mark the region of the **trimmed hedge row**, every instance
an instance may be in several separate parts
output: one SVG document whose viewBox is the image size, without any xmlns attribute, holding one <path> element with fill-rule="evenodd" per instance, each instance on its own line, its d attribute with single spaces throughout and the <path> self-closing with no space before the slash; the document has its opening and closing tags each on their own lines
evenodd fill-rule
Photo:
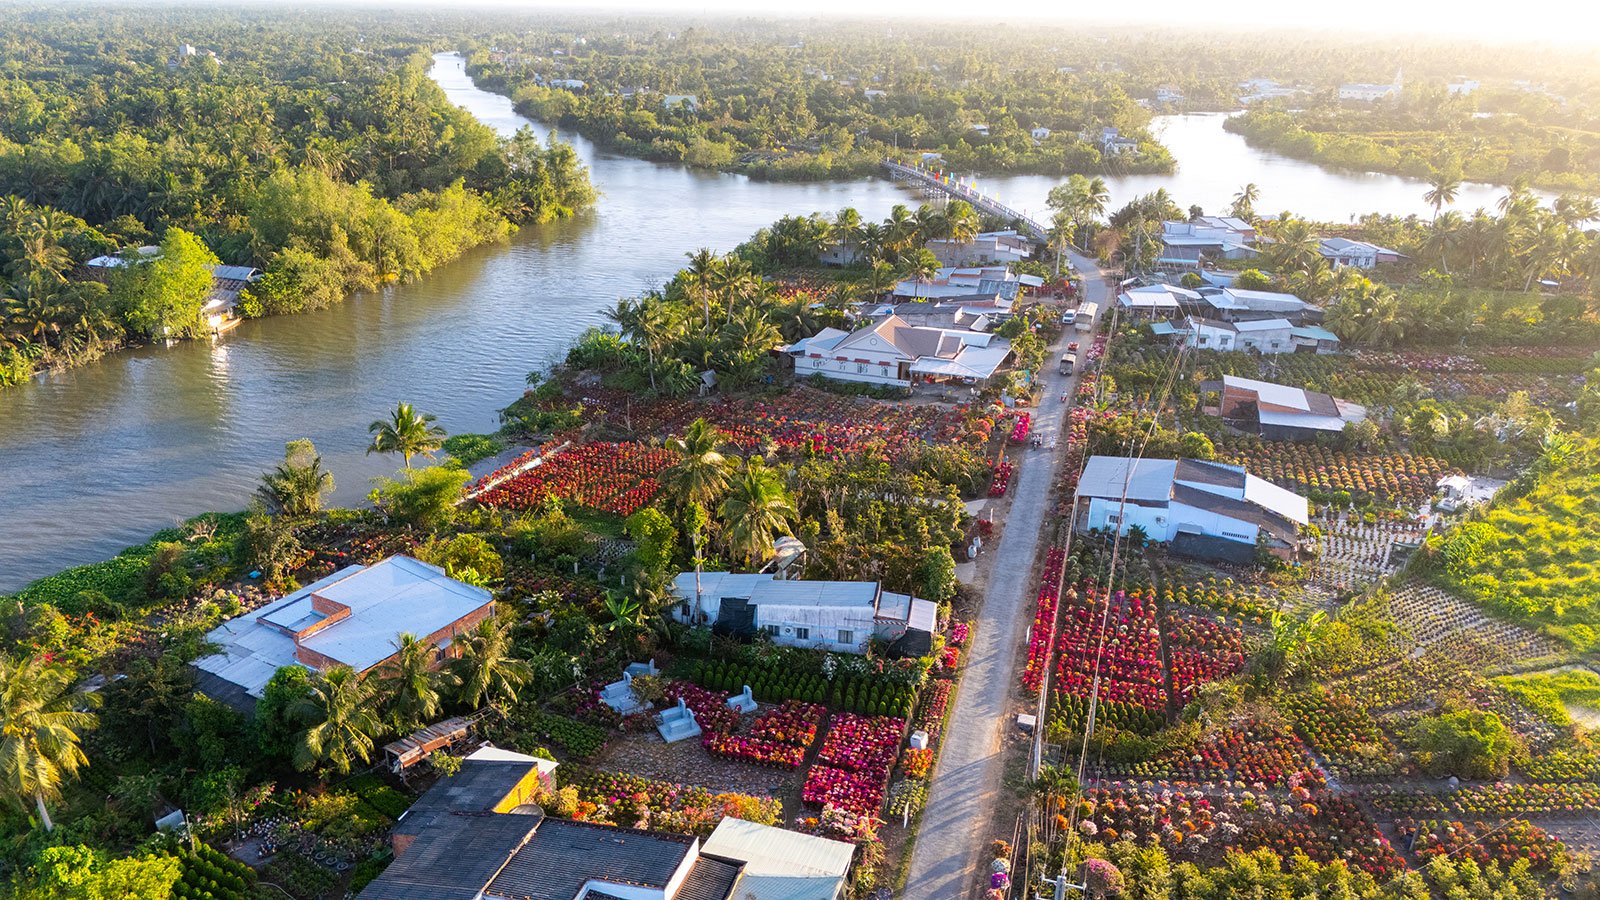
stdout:
<svg viewBox="0 0 1600 900">
<path fill-rule="evenodd" d="M 181 871 L 180 880 L 173 887 L 172 896 L 186 900 L 249 900 L 255 896 L 252 888 L 257 876 L 250 867 L 236 861 L 208 845 L 200 844 L 194 853 L 180 855 Z"/>
<path fill-rule="evenodd" d="M 884 715 L 909 719 L 916 693 L 910 686 L 886 684 L 881 680 L 840 674 L 830 681 L 817 674 L 801 674 L 773 667 L 755 666 L 721 660 L 717 661 L 695 661 L 689 675 L 694 682 L 708 689 L 733 693 L 741 691 L 744 685 L 750 685 L 757 701 L 774 703 L 790 700 L 826 704 L 833 708 L 863 715 Z"/>
</svg>

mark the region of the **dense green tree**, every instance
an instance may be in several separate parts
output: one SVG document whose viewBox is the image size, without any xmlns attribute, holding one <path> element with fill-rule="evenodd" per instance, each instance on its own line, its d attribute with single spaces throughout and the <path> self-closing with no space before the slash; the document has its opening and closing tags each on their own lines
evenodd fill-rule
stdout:
<svg viewBox="0 0 1600 900">
<path fill-rule="evenodd" d="M 388 699 L 387 718 L 395 731 L 403 733 L 411 731 L 431 721 L 442 710 L 443 700 L 439 687 L 439 676 L 435 673 L 436 650 L 432 643 L 411 633 L 400 633 L 394 655 L 385 662 L 379 671 L 379 690 Z"/>
<path fill-rule="evenodd" d="M 175 227 L 168 229 L 163 238 L 158 255 L 152 258 L 129 257 L 126 264 L 117 269 L 112 281 L 111 296 L 131 331 L 152 338 L 183 338 L 198 335 L 202 329 L 201 310 L 213 285 L 212 268 L 220 262 L 199 237 Z"/>
<path fill-rule="evenodd" d="M 469 631 L 456 637 L 452 644 L 460 653 L 447 663 L 445 673 L 452 693 L 458 702 L 476 710 L 486 704 L 508 703 L 516 699 L 517 691 L 533 679 L 533 671 L 525 660 L 515 657 L 512 652 L 511 621 L 504 617 L 490 617 L 481 621 Z"/>
<path fill-rule="evenodd" d="M 1496 713 L 1482 710 L 1456 710 L 1421 719 L 1411 728 L 1410 739 L 1418 747 L 1417 760 L 1431 775 L 1456 775 L 1468 778 L 1499 778 L 1507 774 L 1511 757 L 1517 745 L 1516 738 Z"/>
<path fill-rule="evenodd" d="M 729 490 L 719 509 L 729 550 L 736 557 L 751 565 L 762 563 L 772 552 L 775 536 L 790 533 L 797 514 L 776 471 L 767 468 L 760 457 L 754 457 L 746 462 L 731 482 Z"/>
<path fill-rule="evenodd" d="M 402 469 L 399 479 L 380 479 L 368 499 L 387 515 L 421 530 L 433 529 L 451 520 L 471 477 L 467 470 L 453 465 L 446 464 L 419 469 Z"/>
</svg>

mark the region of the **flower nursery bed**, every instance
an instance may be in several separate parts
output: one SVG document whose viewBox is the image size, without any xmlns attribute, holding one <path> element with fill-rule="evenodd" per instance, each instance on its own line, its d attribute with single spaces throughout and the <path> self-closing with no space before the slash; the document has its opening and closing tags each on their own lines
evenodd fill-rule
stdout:
<svg viewBox="0 0 1600 900">
<path fill-rule="evenodd" d="M 1351 800 L 1328 792 L 1294 788 L 1287 797 L 1275 798 L 1248 790 L 1214 789 L 1207 791 L 1114 782 L 1110 786 L 1086 791 L 1080 830 L 1085 838 L 1109 844 L 1125 838 L 1139 844 L 1158 843 L 1177 860 L 1215 865 L 1227 850 L 1268 847 L 1287 859 L 1297 848 L 1319 863 L 1341 858 L 1381 880 L 1403 872 L 1406 862 Z"/>
<path fill-rule="evenodd" d="M 1319 686 L 1284 698 L 1282 706 L 1294 723 L 1297 732 L 1306 743 L 1320 752 L 1340 777 L 1347 779 L 1394 776 L 1405 771 L 1405 761 L 1366 708 L 1350 697 Z"/>
<path fill-rule="evenodd" d="M 1518 625 L 1491 617 L 1466 600 L 1440 588 L 1417 581 L 1408 581 L 1387 594 L 1387 613 L 1397 625 L 1406 630 L 1418 644 L 1428 644 L 1471 636 L 1503 653 L 1503 665 L 1564 656 L 1567 649 L 1554 640 Z"/>
<path fill-rule="evenodd" d="M 1228 437 L 1216 448 L 1219 461 L 1247 466 L 1253 474 L 1315 499 L 1341 491 L 1368 496 L 1402 508 L 1415 509 L 1435 493 L 1439 479 L 1454 469 L 1441 459 L 1402 452 L 1370 453 L 1338 450 L 1320 445 L 1287 441 L 1266 441 L 1250 437 Z"/>
<path fill-rule="evenodd" d="M 1500 819 L 1515 816 L 1534 816 L 1558 818 L 1592 818 L 1594 809 L 1600 805 L 1600 785 L 1592 782 L 1531 784 L 1499 783 L 1464 787 L 1451 791 L 1431 791 L 1423 789 L 1400 790 L 1373 786 L 1362 795 L 1377 810 L 1398 816 Z"/>
<path fill-rule="evenodd" d="M 1216 783 L 1244 789 L 1247 785 L 1259 791 L 1299 787 L 1320 788 L 1326 784 L 1325 775 L 1294 732 L 1264 723 L 1250 723 L 1239 727 L 1224 726 L 1188 745 L 1169 748 L 1147 762 L 1128 764 L 1104 764 L 1101 771 L 1109 778 L 1157 779 L 1192 784 Z"/>
<path fill-rule="evenodd" d="M 481 481 L 480 486 L 493 484 L 477 494 L 477 501 L 486 505 L 517 510 L 536 508 L 551 498 L 571 501 L 587 507 L 626 516 L 652 501 L 660 489 L 655 477 L 676 459 L 671 451 L 635 443 L 610 443 L 598 442 L 575 446 L 549 455 L 537 465 L 506 478 L 500 474 L 524 465 L 540 451 L 531 451 Z"/>
<path fill-rule="evenodd" d="M 1080 589 L 1069 590 L 1063 599 L 1065 608 L 1056 648 L 1055 682 L 1057 693 L 1087 699 L 1093 690 L 1096 674 L 1100 678 L 1099 695 L 1103 702 L 1122 703 L 1162 712 L 1166 710 L 1167 698 L 1155 601 L 1137 592 L 1117 591 L 1108 598 L 1087 582 Z"/>
<path fill-rule="evenodd" d="M 731 815 L 767 824 L 782 824 L 785 807 L 774 791 L 759 790 L 748 792 L 731 789 L 717 789 L 652 777 L 636 771 L 620 772 L 564 766 L 557 773 L 559 785 L 576 787 L 579 797 L 578 809 L 573 819 L 688 834 L 708 834 L 724 816 Z"/>
</svg>

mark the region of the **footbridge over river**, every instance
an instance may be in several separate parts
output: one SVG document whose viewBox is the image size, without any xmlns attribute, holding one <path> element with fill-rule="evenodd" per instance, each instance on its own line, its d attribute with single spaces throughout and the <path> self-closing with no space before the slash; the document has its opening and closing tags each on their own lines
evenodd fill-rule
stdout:
<svg viewBox="0 0 1600 900">
<path fill-rule="evenodd" d="M 918 164 L 910 164 L 886 158 L 883 165 L 895 181 L 916 186 L 927 196 L 935 199 L 954 198 L 966 201 L 980 212 L 1019 224 L 1020 228 L 1029 232 L 1031 236 L 1042 243 L 1048 242 L 1048 231 L 1042 224 L 994 198 L 979 192 L 973 184 L 963 184 L 952 174 Z"/>
</svg>

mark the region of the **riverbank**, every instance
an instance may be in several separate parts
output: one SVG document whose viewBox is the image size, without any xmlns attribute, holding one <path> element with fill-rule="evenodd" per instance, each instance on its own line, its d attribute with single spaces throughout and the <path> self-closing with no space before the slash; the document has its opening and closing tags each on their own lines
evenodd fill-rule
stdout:
<svg viewBox="0 0 1600 900">
<path fill-rule="evenodd" d="M 1541 190 L 1592 195 L 1600 191 L 1600 175 L 1527 168 L 1527 160 L 1548 157 L 1550 152 L 1532 152 L 1521 141 L 1533 141 L 1530 135 L 1480 134 L 1441 153 L 1441 141 L 1458 141 L 1433 131 L 1385 131 L 1382 135 L 1352 131 L 1332 131 L 1303 127 L 1293 113 L 1263 110 L 1250 110 L 1229 116 L 1223 124 L 1227 130 L 1243 137 L 1250 146 L 1326 167 L 1356 173 L 1375 172 L 1422 180 L 1430 177 L 1444 155 L 1453 159 L 1464 179 L 1483 184 L 1509 186 L 1521 181 Z"/>
<path fill-rule="evenodd" d="M 735 174 L 763 181 L 801 183 L 860 178 L 881 174 L 882 159 L 905 151 L 875 140 L 869 148 L 829 147 L 803 141 L 784 142 L 774 148 L 738 147 L 697 138 L 685 142 L 664 131 L 632 135 L 617 121 L 596 122 L 574 113 L 570 94 L 515 79 L 491 67 L 467 59 L 465 71 L 479 86 L 512 98 L 516 112 L 531 119 L 554 123 L 572 129 L 605 150 L 652 162 L 684 165 L 697 170 Z M 984 142 L 939 147 L 942 161 L 950 170 L 987 177 L 1034 175 L 1063 179 L 1073 174 L 1109 176 L 1172 175 L 1177 165 L 1171 153 L 1155 139 L 1136 139 L 1136 148 L 1106 157 L 1091 143 L 1057 134 L 1048 143 L 1037 141 L 1024 145 L 1024 151 L 987 149 Z"/>
<path fill-rule="evenodd" d="M 480 246 L 418 282 L 390 285 L 305 314 L 246 321 L 218 340 L 124 350 L 64 372 L 44 374 L 0 394 L 0 469 L 8 473 L 0 503 L 0 592 L 71 565 L 99 560 L 205 510 L 241 508 L 264 470 L 281 460 L 286 439 L 312 438 L 339 484 L 329 502 L 349 506 L 363 501 L 372 477 L 392 474 L 387 461 L 367 454 L 366 424 L 404 400 L 435 414 L 450 433 L 493 431 L 507 386 L 560 357 L 584 329 L 607 324 L 605 313 L 620 298 L 659 288 L 700 246 L 726 252 L 781 216 L 854 207 L 864 219 L 884 217 L 895 204 L 916 204 L 916 196 L 887 179 L 798 183 L 769 182 L 616 156 L 575 134 L 566 138 L 604 199 L 596 208 L 547 224 L 526 226 L 503 242 Z M 1343 222 L 1370 211 L 1427 217 L 1426 186 L 1389 176 L 1353 176 L 1261 152 L 1222 128 L 1220 115 L 1159 116 L 1153 126 L 1181 161 L 1176 175 L 1109 177 L 1110 209 L 1162 187 L 1181 202 L 1222 210 L 1244 182 L 1261 186 L 1260 209 L 1290 209 L 1318 221 Z M 478 89 L 453 54 L 441 54 L 430 73 L 449 99 L 504 137 L 529 126 L 544 142 L 552 129 L 517 114 L 508 98 Z M 1047 175 L 981 179 L 981 191 L 1036 216 L 1057 179 Z M 1459 207 L 1492 206 L 1503 190 L 1468 184 L 1456 201 Z"/>
</svg>

